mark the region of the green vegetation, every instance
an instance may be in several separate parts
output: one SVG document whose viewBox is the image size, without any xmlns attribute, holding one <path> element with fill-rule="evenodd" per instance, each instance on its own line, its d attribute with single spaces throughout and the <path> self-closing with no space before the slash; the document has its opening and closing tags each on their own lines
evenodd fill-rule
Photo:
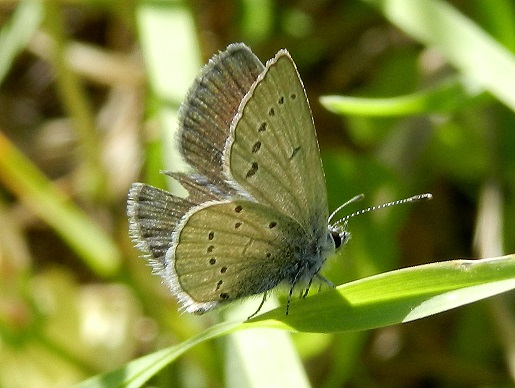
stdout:
<svg viewBox="0 0 515 388">
<path fill-rule="evenodd" d="M 468 1 L 378 0 L 319 2 L 256 0 L 103 2 L 94 0 L 41 2 L 28 0 L 0 4 L 0 292 L 0 386 L 162 386 L 187 387 L 296 386 L 337 387 L 348 386 L 511 386 L 515 380 L 515 307 L 513 300 L 515 273 L 515 6 L 511 0 Z M 434 200 L 386 209 L 351 219 L 348 226 L 353 238 L 324 268 L 324 275 L 339 286 L 333 289 L 312 290 L 307 298 L 292 301 L 289 316 L 284 315 L 285 291 L 266 303 L 261 314 L 246 322 L 259 303 L 259 297 L 200 317 L 179 313 L 174 299 L 129 241 L 125 211 L 127 189 L 134 180 L 173 190 L 178 189 L 158 171 L 184 169 L 174 144 L 178 106 L 199 69 L 213 53 L 238 40 L 246 43 L 264 62 L 282 48 L 287 48 L 296 62 L 311 102 L 324 164 L 331 210 L 355 195 L 365 193 L 363 202 L 346 207 L 343 213 L 423 192 L 431 192 Z"/>
</svg>

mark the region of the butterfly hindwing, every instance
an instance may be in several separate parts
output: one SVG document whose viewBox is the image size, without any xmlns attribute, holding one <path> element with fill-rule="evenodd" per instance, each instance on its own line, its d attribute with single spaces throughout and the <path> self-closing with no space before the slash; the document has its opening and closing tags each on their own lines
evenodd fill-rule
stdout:
<svg viewBox="0 0 515 388">
<path fill-rule="evenodd" d="M 163 268 L 167 265 L 165 255 L 171 245 L 173 233 L 186 214 L 194 207 L 207 201 L 213 201 L 225 198 L 225 194 L 220 192 L 216 186 L 204 181 L 202 176 L 182 173 L 166 173 L 178 181 L 191 194 L 185 199 L 158 188 L 141 183 L 133 183 L 128 194 L 127 212 L 129 219 L 129 230 L 130 236 L 135 243 L 137 247 L 149 255 L 152 265 L 159 273 L 163 274 Z"/>
<path fill-rule="evenodd" d="M 187 215 L 174 236 L 172 247 L 167 256 L 173 263 L 168 274 L 172 290 L 188 312 L 202 313 L 222 303 L 269 290 L 290 277 L 301 254 L 300 248 L 293 243 L 302 233 L 300 225 L 293 220 L 267 207 L 254 202 L 242 200 L 208 203 L 195 208 Z"/>
<path fill-rule="evenodd" d="M 280 50 L 273 59 L 268 62 L 264 71 L 258 78 L 243 100 L 231 126 L 231 135 L 228 140 L 224 153 L 226 171 L 231 178 L 257 201 L 293 218 L 307 230 L 315 227 L 317 234 L 325 232 L 327 228 L 327 199 L 324 176 L 311 112 L 305 92 L 294 63 L 286 50 Z"/>
<path fill-rule="evenodd" d="M 155 270 L 162 274 L 165 266 L 167 265 L 165 258 L 166 253 L 170 247 L 173 233 L 180 221 L 188 211 L 195 204 L 186 199 L 175 196 L 163 190 L 141 183 L 133 183 L 128 194 L 128 204 L 127 211 L 129 219 L 129 233 L 136 246 L 148 255 Z"/>
</svg>

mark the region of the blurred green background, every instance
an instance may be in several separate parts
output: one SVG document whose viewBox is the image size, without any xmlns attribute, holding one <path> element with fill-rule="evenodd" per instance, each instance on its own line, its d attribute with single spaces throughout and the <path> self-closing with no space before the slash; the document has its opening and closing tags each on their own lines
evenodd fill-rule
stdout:
<svg viewBox="0 0 515 388">
<path fill-rule="evenodd" d="M 397 268 L 455 258 L 491 257 L 515 252 L 515 71 L 515 4 L 512 0 L 428 1 L 422 0 L 274 1 L 270 0 L 128 1 L 0 2 L 0 387 L 66 386 L 120 366 L 137 357 L 183 341 L 224 318 L 218 311 L 199 317 L 179 314 L 174 298 L 133 247 L 128 235 L 125 211 L 127 189 L 135 180 L 174 190 L 159 171 L 184 169 L 173 143 L 177 108 L 199 69 L 210 56 L 233 42 L 246 42 L 264 63 L 283 47 L 288 49 L 296 63 L 311 103 L 324 163 L 331 211 L 356 194 L 365 193 L 365 199 L 347 212 L 419 193 L 433 192 L 433 201 L 387 209 L 351 220 L 348 226 L 353 238 L 323 272 L 335 285 Z M 291 335 L 310 385 L 320 387 L 420 387 L 511 386 L 515 379 L 515 305 L 512 293 L 411 323 L 360 333 Z M 229 351 L 224 338 L 198 345 L 151 380 L 152 386 L 203 387 L 238 386 L 226 357 Z M 320 96 L 353 96 L 357 99 L 323 99 L 323 107 Z M 259 387 L 259 376 L 251 381 Z"/>
</svg>

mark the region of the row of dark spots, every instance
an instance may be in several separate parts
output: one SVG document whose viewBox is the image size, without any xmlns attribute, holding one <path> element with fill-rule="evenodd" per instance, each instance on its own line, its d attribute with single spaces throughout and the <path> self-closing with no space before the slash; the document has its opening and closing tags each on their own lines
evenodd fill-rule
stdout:
<svg viewBox="0 0 515 388">
<path fill-rule="evenodd" d="M 275 228 L 277 226 L 277 222 L 273 221 L 269 223 L 268 227 L 271 229 Z M 207 248 L 207 253 L 211 253 L 214 249 L 214 245 L 209 245 Z M 242 222 L 239 221 L 234 224 L 235 229 L 241 228 Z M 209 232 L 208 236 L 208 240 L 213 240 L 214 236 L 214 232 Z"/>
<path fill-rule="evenodd" d="M 219 296 L 221 300 L 226 300 L 230 298 L 229 294 L 225 292 L 221 292 Z M 242 205 L 237 205 L 234 209 L 235 213 L 240 213 L 243 209 Z M 223 284 L 223 280 L 221 279 L 217 282 L 215 290 L 218 291 Z M 211 257 L 209 260 L 209 265 L 214 265 L 218 262 L 215 257 Z M 268 227 L 271 229 L 275 228 L 277 226 L 277 222 L 273 221 L 269 223 Z M 210 231 L 208 234 L 208 240 L 214 240 L 214 232 Z M 228 269 L 225 265 L 220 270 L 220 274 L 225 274 Z M 207 248 L 207 252 L 210 253 L 214 250 L 214 245 L 209 245 Z M 235 228 L 238 228 L 243 224 L 240 222 L 235 223 Z M 267 252 L 265 256 L 270 259 L 271 253 Z"/>
<path fill-rule="evenodd" d="M 275 221 L 271 221 L 268 226 L 271 230 L 277 226 L 277 222 Z M 214 239 L 214 233 L 215 232 L 211 231 L 208 234 L 208 240 L 211 241 Z M 214 245 L 209 245 L 207 248 L 207 253 L 211 253 L 214 249 Z M 243 222 L 239 221 L 234 224 L 235 229 L 237 229 L 241 227 L 242 223 Z M 242 205 L 238 205 L 235 209 L 235 212 L 239 213 L 242 209 Z"/>
<path fill-rule="evenodd" d="M 234 210 L 236 213 L 240 213 L 243 209 L 244 208 L 240 205 L 237 205 L 234 209 Z M 211 241 L 214 239 L 214 232 L 212 231 L 211 230 L 208 234 L 208 240 Z M 213 245 L 209 245 L 207 249 L 207 253 L 211 253 L 213 251 L 214 247 Z M 236 222 L 235 225 L 236 230 L 238 228 L 242 225 L 242 222 Z"/>
<path fill-rule="evenodd" d="M 209 259 L 209 264 L 211 265 L 215 265 L 217 261 L 216 258 L 213 257 Z M 225 266 L 224 266 L 220 269 L 220 273 L 223 274 L 227 272 L 228 268 Z"/>
<path fill-rule="evenodd" d="M 225 292 L 223 292 L 219 294 L 220 299 L 225 300 L 229 298 L 229 294 Z M 218 291 L 222 285 L 223 283 L 223 279 L 222 281 L 221 279 L 217 282 L 215 291 Z"/>
<path fill-rule="evenodd" d="M 252 162 L 251 166 L 246 175 L 246 178 L 250 178 L 256 174 L 259 168 L 258 162 Z M 257 140 L 252 146 L 251 153 L 256 154 L 260 150 L 262 145 L 261 141 Z M 268 123 L 265 121 L 263 121 L 258 128 L 258 133 L 267 131 Z M 275 116 L 275 111 L 274 107 L 271 107 L 268 112 L 268 116 L 272 117 Z M 278 100 L 278 105 L 283 105 L 285 100 L 283 95 Z M 290 100 L 295 100 L 297 96 L 293 92 L 290 96 Z"/>
<path fill-rule="evenodd" d="M 218 291 L 222 285 L 223 284 L 223 280 L 221 278 L 217 283 L 215 289 L 215 291 Z M 229 297 L 229 295 L 227 293 L 223 292 L 224 293 L 220 293 L 219 297 L 223 300 L 228 299 Z M 228 268 L 224 266 L 220 269 L 220 273 L 222 274 L 226 273 Z M 210 258 L 209 263 L 209 264 L 214 265 L 216 264 L 216 258 Z"/>
<path fill-rule="evenodd" d="M 229 299 L 229 293 L 223 292 L 219 294 L 220 299 L 224 300 Z M 243 209 L 242 205 L 237 205 L 234 209 L 235 213 L 240 213 Z M 223 284 L 223 280 L 221 279 L 217 282 L 215 290 L 218 291 Z M 211 257 L 209 260 L 209 265 L 214 265 L 218 262 L 215 257 Z M 211 230 L 208 234 L 208 240 L 214 240 L 214 232 Z M 220 274 L 225 274 L 228 269 L 226 266 L 220 267 Z M 209 245 L 207 249 L 208 254 L 214 250 L 214 245 Z M 240 222 L 235 222 L 235 228 L 238 228 L 243 224 Z"/>
<path fill-rule="evenodd" d="M 251 166 L 246 175 L 246 178 L 249 178 L 255 175 L 258 170 L 259 166 L 257 162 L 252 162 Z M 261 145 L 262 145 L 261 141 L 258 139 L 253 145 L 251 149 L 251 154 L 255 154 L 261 149 Z M 266 131 L 268 127 L 268 122 L 264 121 L 259 125 L 258 129 L 258 133 L 261 133 Z M 274 116 L 275 114 L 274 108 L 271 108 L 268 113 L 269 116 Z"/>
<path fill-rule="evenodd" d="M 240 205 L 237 205 L 234 209 L 234 210 L 236 213 L 240 213 L 243 209 L 244 208 Z M 235 225 L 235 229 L 238 229 L 242 224 L 242 222 L 236 222 Z"/>
<path fill-rule="evenodd" d="M 227 299 L 229 298 L 229 294 L 225 292 L 223 292 L 219 294 L 219 297 L 223 300 Z M 223 284 L 223 280 L 221 279 L 217 282 L 216 286 L 215 291 L 218 291 L 222 285 Z M 227 267 L 223 267 L 219 270 L 222 274 L 226 272 L 227 271 Z"/>
</svg>

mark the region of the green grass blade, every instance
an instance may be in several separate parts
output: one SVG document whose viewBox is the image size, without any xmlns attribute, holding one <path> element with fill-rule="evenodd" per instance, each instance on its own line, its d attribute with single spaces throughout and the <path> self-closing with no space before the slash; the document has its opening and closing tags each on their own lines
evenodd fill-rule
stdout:
<svg viewBox="0 0 515 388">
<path fill-rule="evenodd" d="M 114 275 L 121 264 L 121 255 L 117 247 L 98 226 L 62 192 L 57 189 L 47 177 L 3 136 L 0 131 L 0 181 L 36 214 L 56 231 L 63 239 L 84 261 L 91 269 L 101 276 L 105 277 Z"/>
<path fill-rule="evenodd" d="M 408 95 L 385 98 L 369 98 L 342 96 L 324 96 L 320 98 L 320 102 L 329 110 L 340 115 L 392 116 L 450 112 L 463 105 L 463 103 L 478 95 L 477 91 L 473 91 L 466 88 L 464 84 L 458 80 L 454 79 L 443 83 L 436 87 L 431 89 L 414 93 Z"/>
<path fill-rule="evenodd" d="M 296 348 L 293 343 L 290 333 L 278 330 L 258 329 L 250 331 L 237 331 L 227 336 L 225 356 L 225 370 L 231 372 L 225 374 L 226 388 L 257 387 L 264 387 L 273 386 L 301 388 L 310 386 L 308 377 Z M 259 299 L 251 298 L 242 303 L 238 303 L 225 310 L 226 320 L 240 320 L 255 311 Z M 277 300 L 272 294 L 268 300 L 266 306 L 278 306 Z"/>
<path fill-rule="evenodd" d="M 226 357 L 227 361 L 225 370 L 228 372 L 226 378 L 228 388 L 253 387 L 265 387 L 272 386 L 306 388 L 310 386 L 308 377 L 301 360 L 293 344 L 289 333 L 282 331 L 263 329 L 257 329 L 250 331 L 238 331 L 228 336 Z"/>
<path fill-rule="evenodd" d="M 200 334 L 182 343 L 139 358 L 130 362 L 123 367 L 105 374 L 95 376 L 78 384 L 76 387 L 84 388 L 101 387 L 124 387 L 129 388 L 142 386 L 146 382 L 163 368 L 172 362 L 186 351 L 201 342 L 216 338 L 222 335 L 226 335 L 235 330 L 244 328 L 240 323 L 236 323 L 227 322 L 211 327 Z"/>
<path fill-rule="evenodd" d="M 163 186 L 182 193 L 182 186 L 170 179 L 164 179 L 159 171 L 163 169 L 163 164 L 165 170 L 179 170 L 187 168 L 176 148 L 175 136 L 178 125 L 178 111 L 180 103 L 184 98 L 188 89 L 195 78 L 201 66 L 200 51 L 197 40 L 195 26 L 191 10 L 187 5 L 180 2 L 169 7 L 159 3 L 143 2 L 136 9 L 136 15 L 139 32 L 140 44 L 147 70 L 150 87 L 155 97 L 153 106 L 160 123 L 160 134 L 161 140 L 159 146 L 163 151 L 159 155 L 148 155 L 153 164 L 149 163 L 146 175 L 152 180 L 146 183 Z M 163 156 L 165 160 L 155 161 Z M 163 37 L 173 37 L 173 39 L 163 39 Z"/>
<path fill-rule="evenodd" d="M 199 335 L 178 345 L 157 352 L 133 361 L 122 368 L 102 375 L 96 376 L 81 383 L 78 387 L 139 387 L 163 368 L 192 347 L 202 342 L 243 329 L 258 328 L 273 328 L 294 331 L 330 333 L 328 332 L 364 330 L 406 322 L 425 317 L 511 290 L 515 289 L 515 255 L 478 260 L 457 260 L 435 263 L 388 272 L 342 285 L 333 289 L 291 303 L 289 316 L 284 315 L 284 305 L 244 323 L 227 322 L 211 327 Z"/>
<path fill-rule="evenodd" d="M 48 59 L 54 71 L 56 84 L 61 103 L 69 115 L 81 146 L 77 148 L 82 162 L 78 175 L 82 181 L 82 186 L 91 196 L 105 200 L 107 193 L 107 178 L 101 155 L 101 138 L 96 126 L 95 117 L 91 102 L 88 97 L 81 79 L 70 66 L 66 57 L 69 41 L 66 31 L 63 10 L 59 2 L 44 2 L 45 20 L 44 25 L 54 43 Z"/>
<path fill-rule="evenodd" d="M 10 69 L 15 58 L 24 48 L 32 36 L 39 27 L 42 19 L 42 7 L 40 2 L 36 1 L 22 1 L 17 7 L 9 23 L 5 24 L 0 31 L 0 58 L 0 85 Z"/>
<path fill-rule="evenodd" d="M 434 263 L 388 272 L 342 285 L 336 288 L 305 299 L 292 302 L 289 315 L 285 317 L 283 307 L 269 312 L 250 320 L 248 324 L 257 327 L 273 327 L 299 331 L 316 332 L 330 332 L 371 329 L 406 322 L 428 316 L 514 289 L 515 285 L 515 254 L 498 258 L 477 260 L 457 260 Z"/>
<path fill-rule="evenodd" d="M 405 32 L 428 46 L 437 48 L 440 53 L 453 65 L 483 88 L 491 93 L 515 111 L 515 58 L 508 50 L 497 42 L 472 21 L 444 2 L 436 0 L 365 0 L 376 7 L 393 23 Z"/>
</svg>

